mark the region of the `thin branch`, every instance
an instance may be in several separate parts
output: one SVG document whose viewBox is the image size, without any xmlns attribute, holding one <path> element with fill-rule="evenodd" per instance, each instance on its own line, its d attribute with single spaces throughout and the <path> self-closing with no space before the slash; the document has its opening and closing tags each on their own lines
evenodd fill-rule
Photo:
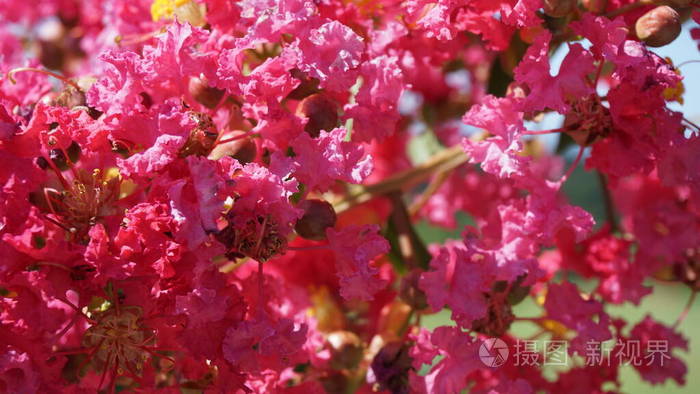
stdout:
<svg viewBox="0 0 700 394">
<path fill-rule="evenodd" d="M 621 7 L 615 10 L 609 12 L 605 15 L 608 19 L 612 19 L 616 17 L 632 11 L 645 6 L 652 5 L 659 3 L 663 3 L 658 1 L 652 0 L 640 0 L 640 1 L 633 3 L 628 4 Z"/>
<path fill-rule="evenodd" d="M 697 297 L 698 291 L 694 290 L 693 290 L 690 296 L 686 305 L 674 324 L 672 325 L 673 329 L 677 329 L 677 328 L 687 317 L 691 308 L 694 303 L 694 302 Z"/>
<path fill-rule="evenodd" d="M 76 89 L 78 92 L 82 92 L 82 90 L 78 84 L 74 81 L 64 76 L 54 72 L 37 68 L 29 67 L 19 67 L 11 70 L 7 72 L 7 77 L 13 84 L 17 83 L 14 77 L 15 74 L 21 72 L 35 72 L 44 74 L 55 78 L 60 80 L 64 83 L 69 85 Z"/>
<path fill-rule="evenodd" d="M 368 201 L 378 196 L 382 196 L 394 191 L 405 191 L 426 180 L 435 173 L 448 171 L 464 163 L 469 159 L 463 151 L 461 146 L 458 145 L 447 149 L 437 154 L 426 162 L 414 168 L 399 173 L 378 183 L 370 185 L 355 185 L 349 189 L 349 193 L 340 200 L 333 204 L 337 213 L 342 212 L 354 206 Z"/>
<path fill-rule="evenodd" d="M 597 172 L 601 187 L 601 192 L 602 192 L 607 221 L 610 223 L 610 231 L 615 232 L 618 228 L 617 217 L 615 212 L 614 203 L 609 189 L 607 180 L 604 174 L 600 172 Z"/>
</svg>

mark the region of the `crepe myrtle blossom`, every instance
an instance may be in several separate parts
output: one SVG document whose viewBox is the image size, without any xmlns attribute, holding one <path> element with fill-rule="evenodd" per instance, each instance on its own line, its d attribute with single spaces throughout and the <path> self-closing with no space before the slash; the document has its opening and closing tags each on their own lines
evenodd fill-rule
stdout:
<svg viewBox="0 0 700 394">
<path fill-rule="evenodd" d="M 673 42 L 684 27 L 700 42 L 698 1 L 436 0 L 377 1 L 301 0 L 50 0 L 26 1 L 0 0 L 0 383 L 2 393 L 165 392 L 228 393 L 451 393 L 618 392 L 622 370 L 633 369 L 649 384 L 686 383 L 688 372 L 684 359 L 690 341 L 680 331 L 700 285 L 700 127 L 670 103 L 683 103 L 685 67 L 658 55 L 655 48 Z M 660 280 L 690 289 L 691 297 L 676 321 L 622 319 L 610 313 L 609 305 L 629 303 L 638 307 Z M 485 362 L 495 338 L 513 354 L 524 341 L 563 342 L 570 363 L 553 369 L 545 363 L 516 364 L 515 355 L 496 366 Z M 564 190 L 582 180 L 573 174 L 579 163 L 601 181 L 603 215 L 595 216 L 569 201 Z M 451 238 L 426 236 L 425 225 L 453 230 Z M 540 134 L 557 134 L 558 149 L 544 146 Z M 591 343 L 614 343 L 611 353 L 591 352 Z M 556 112 L 563 121 L 553 129 L 539 124 Z M 443 316 L 438 328 L 427 329 L 426 316 Z M 521 337 L 520 323 L 536 328 L 535 337 Z M 565 55 L 556 72 L 550 61 L 555 50 Z M 524 353 L 533 361 L 547 352 L 531 347 Z M 518 305 L 527 298 L 535 308 L 526 315 Z M 606 366 L 590 365 L 593 355 Z"/>
</svg>

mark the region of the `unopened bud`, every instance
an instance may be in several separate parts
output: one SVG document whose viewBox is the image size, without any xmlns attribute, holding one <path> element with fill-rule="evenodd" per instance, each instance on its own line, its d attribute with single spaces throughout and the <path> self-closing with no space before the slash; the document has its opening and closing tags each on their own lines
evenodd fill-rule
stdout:
<svg viewBox="0 0 700 394">
<path fill-rule="evenodd" d="M 295 230 L 297 234 L 306 239 L 315 240 L 322 240 L 326 238 L 326 229 L 334 226 L 337 220 L 337 216 L 332 205 L 326 201 L 313 199 L 311 200 L 306 200 L 300 203 L 299 207 L 305 211 L 302 218 L 298 220 L 295 226 Z"/>
<path fill-rule="evenodd" d="M 607 0 L 582 0 L 582 4 L 585 9 L 591 13 L 600 14 L 604 12 L 607 6 Z"/>
<path fill-rule="evenodd" d="M 208 80 L 194 77 L 189 81 L 189 92 L 196 101 L 208 108 L 212 109 L 216 107 L 224 96 L 225 92 L 222 90 L 208 85 Z"/>
<path fill-rule="evenodd" d="M 409 394 L 409 373 L 412 368 L 412 359 L 409 354 L 410 345 L 397 341 L 394 342 L 390 342 L 383 347 L 374 358 L 371 364 L 371 372 L 368 380 L 377 385 L 380 390 L 386 390 L 392 393 Z"/>
<path fill-rule="evenodd" d="M 308 120 L 304 130 L 310 135 L 315 138 L 319 136 L 321 130 L 329 131 L 335 128 L 338 122 L 337 104 L 322 94 L 314 94 L 309 96 L 299 103 L 297 110 L 297 115 L 307 118 Z"/>
<path fill-rule="evenodd" d="M 242 164 L 248 163 L 254 161 L 257 156 L 257 146 L 254 140 L 249 137 L 245 137 L 246 132 L 239 130 L 235 130 L 224 133 L 219 139 L 219 142 L 210 153 L 208 157 L 211 160 L 217 160 L 225 156 L 229 156 L 235 159 Z"/>
<path fill-rule="evenodd" d="M 680 15 L 672 8 L 668 6 L 660 6 L 651 10 L 638 19 L 635 26 L 637 37 L 648 45 L 654 47 L 660 47 L 668 44 L 675 40 L 679 35 L 681 31 Z"/>
<path fill-rule="evenodd" d="M 543 0 L 543 7 L 545 14 L 552 17 L 557 18 L 565 16 L 569 14 L 573 11 L 577 4 L 577 0 Z"/>
</svg>

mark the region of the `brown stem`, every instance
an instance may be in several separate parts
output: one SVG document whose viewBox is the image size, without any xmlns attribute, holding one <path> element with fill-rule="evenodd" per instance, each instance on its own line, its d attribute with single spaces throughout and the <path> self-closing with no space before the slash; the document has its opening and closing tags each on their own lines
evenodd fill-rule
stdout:
<svg viewBox="0 0 700 394">
<path fill-rule="evenodd" d="M 581 146 L 577 155 L 575 159 L 572 163 L 569 169 L 565 175 L 561 178 L 560 182 L 562 183 L 566 182 L 573 173 L 578 166 L 580 162 L 584 152 L 585 148 L 584 146 Z"/>
<path fill-rule="evenodd" d="M 389 199 L 392 201 L 393 209 L 390 218 L 396 232 L 396 237 L 400 256 L 406 265 L 408 270 L 416 268 L 427 269 L 430 256 L 422 242 L 415 232 L 412 224 L 410 215 L 400 192 L 395 191 L 388 194 Z"/>
<path fill-rule="evenodd" d="M 694 290 L 693 290 L 690 296 L 686 305 L 674 324 L 672 325 L 673 329 L 677 329 L 678 326 L 686 319 L 691 308 L 696 298 L 698 291 Z"/>
<path fill-rule="evenodd" d="M 568 129 L 563 127 L 561 128 L 545 130 L 528 130 L 523 132 L 522 135 L 542 135 L 555 133 L 559 133 L 568 131 Z"/>
<path fill-rule="evenodd" d="M 409 211 L 411 218 L 415 217 L 435 193 L 436 193 L 449 177 L 452 171 L 444 171 L 436 174 L 430 182 L 425 190 L 411 206 L 410 205 Z"/>
<path fill-rule="evenodd" d="M 368 201 L 378 196 L 382 196 L 394 191 L 405 191 L 429 178 L 432 174 L 439 172 L 448 171 L 464 163 L 469 159 L 463 151 L 461 146 L 458 145 L 447 149 L 437 154 L 426 162 L 414 168 L 401 172 L 378 183 L 370 185 L 355 185 L 349 189 L 349 193 L 340 200 L 334 203 L 335 210 L 339 213 L 344 211 L 354 206 Z"/>
<path fill-rule="evenodd" d="M 603 196 L 604 204 L 606 215 L 607 220 L 610 224 L 610 231 L 613 232 L 617 231 L 618 227 L 617 219 L 615 211 L 614 204 L 608 185 L 606 177 L 603 173 L 597 172 L 601 187 L 601 191 Z"/>
<path fill-rule="evenodd" d="M 640 0 L 640 1 L 633 3 L 628 4 L 621 7 L 615 10 L 608 12 L 605 16 L 609 19 L 615 18 L 615 17 L 645 6 L 649 5 L 653 5 L 659 3 L 663 3 L 663 2 L 652 0 Z"/>
<path fill-rule="evenodd" d="M 10 70 L 7 74 L 7 78 L 14 84 L 17 83 L 14 77 L 15 74 L 21 72 L 35 72 L 40 73 L 51 76 L 75 88 L 77 91 L 82 92 L 82 90 L 78 84 L 70 79 L 64 76 L 54 72 L 47 70 L 29 67 L 21 67 Z"/>
</svg>

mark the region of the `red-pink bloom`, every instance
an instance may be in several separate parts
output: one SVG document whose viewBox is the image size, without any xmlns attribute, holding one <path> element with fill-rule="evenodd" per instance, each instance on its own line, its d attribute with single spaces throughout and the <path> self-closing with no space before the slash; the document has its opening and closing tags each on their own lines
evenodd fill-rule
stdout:
<svg viewBox="0 0 700 394">
<path fill-rule="evenodd" d="M 503 3 L 500 6 L 502 17 L 506 24 L 519 27 L 519 28 L 539 25 L 543 21 L 537 16 L 537 12 L 541 7 L 542 0 L 508 0 Z"/>
<path fill-rule="evenodd" d="M 360 71 L 362 83 L 355 99 L 356 103 L 348 105 L 344 108 L 346 112 L 345 117 L 353 120 L 352 138 L 353 142 L 363 142 L 375 139 L 380 140 L 394 133 L 399 116 L 397 112 L 397 105 L 404 88 L 404 83 L 401 70 L 396 57 L 380 56 L 361 64 Z"/>
<path fill-rule="evenodd" d="M 124 220 L 124 226 L 119 232 L 114 239 L 120 260 L 129 265 L 123 269 L 129 269 L 123 274 L 154 271 L 160 276 L 167 278 L 175 274 L 172 264 L 179 260 L 182 252 L 183 246 L 175 242 L 169 235 L 177 231 L 177 224 L 170 214 L 170 210 L 165 204 L 154 204 L 142 203 L 131 208 L 126 214 Z"/>
<path fill-rule="evenodd" d="M 328 132 L 322 131 L 320 136 L 314 139 L 307 133 L 301 133 L 291 144 L 295 155 L 293 159 L 297 167 L 294 172 L 296 178 L 311 190 L 326 190 L 337 180 L 342 180 L 351 183 L 361 183 L 372 171 L 371 157 L 365 154 L 363 147 L 346 140 L 347 130 L 343 128 L 337 128 Z"/>
<path fill-rule="evenodd" d="M 175 313 L 187 315 L 187 324 L 180 336 L 183 346 L 188 348 L 193 356 L 212 360 L 223 357 L 223 341 L 227 331 L 230 327 L 239 324 L 243 319 L 246 309 L 245 305 L 237 287 L 233 285 L 226 285 L 222 277 L 211 270 L 206 273 L 201 282 L 193 287 L 192 291 L 184 295 L 175 297 Z"/>
<path fill-rule="evenodd" d="M 651 316 L 646 316 L 642 321 L 632 328 L 628 341 L 639 341 L 641 353 L 641 362 L 632 363 L 643 379 L 653 384 L 663 383 L 669 379 L 673 379 L 679 384 L 684 384 L 687 371 L 686 364 L 673 354 L 674 349 L 688 350 L 687 340 L 672 329 L 654 320 Z"/>
<path fill-rule="evenodd" d="M 620 50 L 620 47 L 627 37 L 627 31 L 625 22 L 619 18 L 612 21 L 602 16 L 596 16 L 590 13 L 584 13 L 581 20 L 571 23 L 571 28 L 578 34 L 588 39 L 592 43 L 591 51 L 597 59 L 605 58 L 611 62 L 616 58 Z"/>
<path fill-rule="evenodd" d="M 561 113 L 567 113 L 569 109 L 568 101 L 593 94 L 594 90 L 587 78 L 595 69 L 592 55 L 579 44 L 570 44 L 568 53 L 564 59 L 556 76 L 550 74 L 549 53 L 549 43 L 552 36 L 550 32 L 545 31 L 536 37 L 534 43 L 528 48 L 523 59 L 515 69 L 515 81 L 527 85 L 529 92 L 523 100 L 523 111 L 542 110 L 549 107 Z"/>
<path fill-rule="evenodd" d="M 601 303 L 592 299 L 586 299 L 582 298 L 576 285 L 566 282 L 548 285 L 547 296 L 544 307 L 547 312 L 547 318 L 554 320 L 562 324 L 568 329 L 576 331 L 577 335 L 571 342 L 568 349 L 570 353 L 586 354 L 586 344 L 590 341 L 602 342 L 611 338 L 611 333 L 608 327 L 610 319 L 604 311 Z"/>
<path fill-rule="evenodd" d="M 347 299 L 357 298 L 367 300 L 371 300 L 375 293 L 386 286 L 386 282 L 377 277 L 378 270 L 370 264 L 379 255 L 385 253 L 390 249 L 387 241 L 377 234 L 379 228 L 375 225 L 366 225 L 362 226 L 352 225 L 339 230 L 329 228 L 326 232 L 328 238 L 329 246 L 335 254 L 337 275 L 340 279 L 340 294 Z"/>
<path fill-rule="evenodd" d="M 308 37 L 304 37 L 296 43 L 300 61 L 299 68 L 313 77 L 319 79 L 322 87 L 332 90 L 343 90 L 349 88 L 354 83 L 357 76 L 355 70 L 360 64 L 360 58 L 364 50 L 365 45 L 361 37 L 348 27 L 336 21 L 326 23 L 319 27 L 310 31 Z"/>
<path fill-rule="evenodd" d="M 478 357 L 478 350 L 481 343 L 467 333 L 455 327 L 442 326 L 435 329 L 431 336 L 431 342 L 439 350 L 439 354 L 445 357 L 434 365 L 430 371 L 425 377 L 425 382 L 428 392 L 435 393 L 449 393 L 458 392 L 467 386 L 467 378 L 469 374 L 484 365 Z"/>
<path fill-rule="evenodd" d="M 421 275 L 420 287 L 426 294 L 428 303 L 435 312 L 441 310 L 446 306 L 452 310 L 452 319 L 462 327 L 467 329 L 471 328 L 472 322 L 485 316 L 488 308 L 488 299 L 483 295 L 489 293 L 495 280 L 495 262 L 490 257 L 465 248 L 457 243 L 443 247 L 431 261 L 431 270 Z"/>
<path fill-rule="evenodd" d="M 483 141 L 475 142 L 467 139 L 463 140 L 463 147 L 470 156 L 470 162 L 479 163 L 485 171 L 500 177 L 509 177 L 513 175 L 521 175 L 525 170 L 527 159 L 517 153 L 522 149 L 522 144 L 519 139 L 524 129 L 522 115 L 517 106 L 517 102 L 509 98 L 498 98 L 488 95 L 483 104 L 472 107 L 464 116 L 462 120 L 466 124 L 484 129 L 494 136 Z"/>
</svg>

